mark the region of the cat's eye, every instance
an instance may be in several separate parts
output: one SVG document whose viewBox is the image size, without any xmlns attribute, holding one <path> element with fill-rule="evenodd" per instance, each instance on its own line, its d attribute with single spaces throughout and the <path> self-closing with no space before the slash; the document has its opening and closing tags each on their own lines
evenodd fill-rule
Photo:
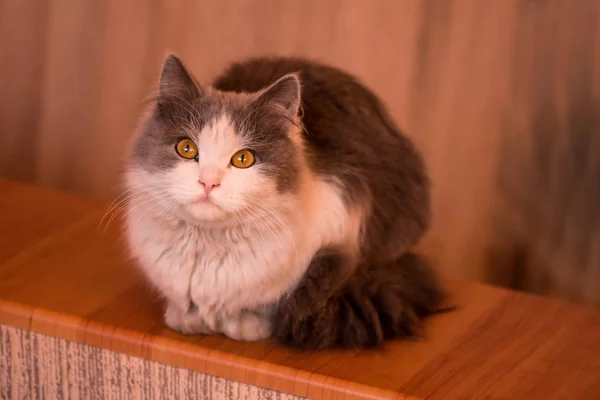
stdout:
<svg viewBox="0 0 600 400">
<path fill-rule="evenodd" d="M 255 163 L 255 156 L 250 150 L 244 149 L 235 153 L 231 159 L 231 163 L 234 167 L 242 169 L 247 168 L 251 166 Z"/>
<path fill-rule="evenodd" d="M 192 140 L 188 139 L 181 139 L 176 146 L 176 151 L 178 155 L 184 158 L 189 159 L 195 159 L 198 154 L 198 149 L 196 145 Z"/>
</svg>

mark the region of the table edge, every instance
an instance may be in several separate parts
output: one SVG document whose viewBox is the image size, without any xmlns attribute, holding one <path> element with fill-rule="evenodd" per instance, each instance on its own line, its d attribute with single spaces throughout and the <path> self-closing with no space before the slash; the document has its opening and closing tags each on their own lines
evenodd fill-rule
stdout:
<svg viewBox="0 0 600 400">
<path fill-rule="evenodd" d="M 87 345 L 146 359 L 152 361 L 187 369 L 273 390 L 305 397 L 332 398 L 348 400 L 379 399 L 410 400 L 425 400 L 421 398 L 377 387 L 271 363 L 213 349 L 208 349 L 196 344 L 181 342 L 150 333 L 143 333 L 89 320 L 79 317 L 0 299 L 0 324 L 5 325 Z"/>
</svg>

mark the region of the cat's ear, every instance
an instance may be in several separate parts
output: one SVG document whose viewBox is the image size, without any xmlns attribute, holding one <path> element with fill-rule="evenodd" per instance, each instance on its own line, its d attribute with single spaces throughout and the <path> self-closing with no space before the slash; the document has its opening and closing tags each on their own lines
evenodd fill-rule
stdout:
<svg viewBox="0 0 600 400">
<path fill-rule="evenodd" d="M 200 96 L 202 90 L 188 71 L 181 60 L 175 54 L 169 54 L 163 64 L 162 69 L 160 74 L 158 99 L 159 103 L 164 102 L 168 102 L 177 99 L 188 102 Z"/>
<path fill-rule="evenodd" d="M 301 101 L 301 84 L 298 75 L 294 73 L 292 73 L 282 77 L 260 93 L 255 101 L 256 104 L 263 105 L 274 105 L 282 107 L 292 115 L 297 116 Z"/>
</svg>

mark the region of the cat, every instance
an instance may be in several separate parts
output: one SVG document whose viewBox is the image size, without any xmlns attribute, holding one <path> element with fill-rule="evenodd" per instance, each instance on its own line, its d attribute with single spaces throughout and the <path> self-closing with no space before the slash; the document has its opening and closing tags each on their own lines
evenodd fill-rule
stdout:
<svg viewBox="0 0 600 400">
<path fill-rule="evenodd" d="M 386 339 L 418 336 L 421 319 L 438 311 L 446 296 L 437 277 L 424 258 L 412 251 L 430 223 L 430 186 L 422 157 L 410 140 L 400 132 L 377 97 L 354 77 L 336 68 L 302 58 L 270 57 L 254 58 L 233 64 L 209 86 L 201 86 L 176 55 L 170 54 L 163 63 L 156 95 L 129 148 L 125 179 L 128 191 L 133 194 L 126 213 L 126 239 L 132 254 L 147 278 L 166 300 L 165 325 L 183 334 L 221 334 L 235 340 L 256 341 L 271 337 L 287 346 L 308 350 L 341 347 L 380 347 Z"/>
</svg>

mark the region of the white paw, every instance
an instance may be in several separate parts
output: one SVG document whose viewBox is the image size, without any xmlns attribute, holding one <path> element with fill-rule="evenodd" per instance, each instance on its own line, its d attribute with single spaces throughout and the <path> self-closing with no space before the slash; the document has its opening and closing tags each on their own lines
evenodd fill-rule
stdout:
<svg viewBox="0 0 600 400">
<path fill-rule="evenodd" d="M 223 334 L 232 339 L 240 341 L 256 341 L 265 339 L 271 336 L 272 330 L 272 324 L 269 318 L 265 316 L 252 313 L 243 313 L 236 316 L 229 316 L 222 321 L 222 330 Z"/>
<path fill-rule="evenodd" d="M 183 311 L 173 303 L 169 302 L 165 311 L 164 316 L 165 324 L 170 328 L 182 334 L 188 335 L 201 334 L 210 334 L 214 333 L 207 325 L 201 316 L 195 313 L 187 311 Z"/>
</svg>

